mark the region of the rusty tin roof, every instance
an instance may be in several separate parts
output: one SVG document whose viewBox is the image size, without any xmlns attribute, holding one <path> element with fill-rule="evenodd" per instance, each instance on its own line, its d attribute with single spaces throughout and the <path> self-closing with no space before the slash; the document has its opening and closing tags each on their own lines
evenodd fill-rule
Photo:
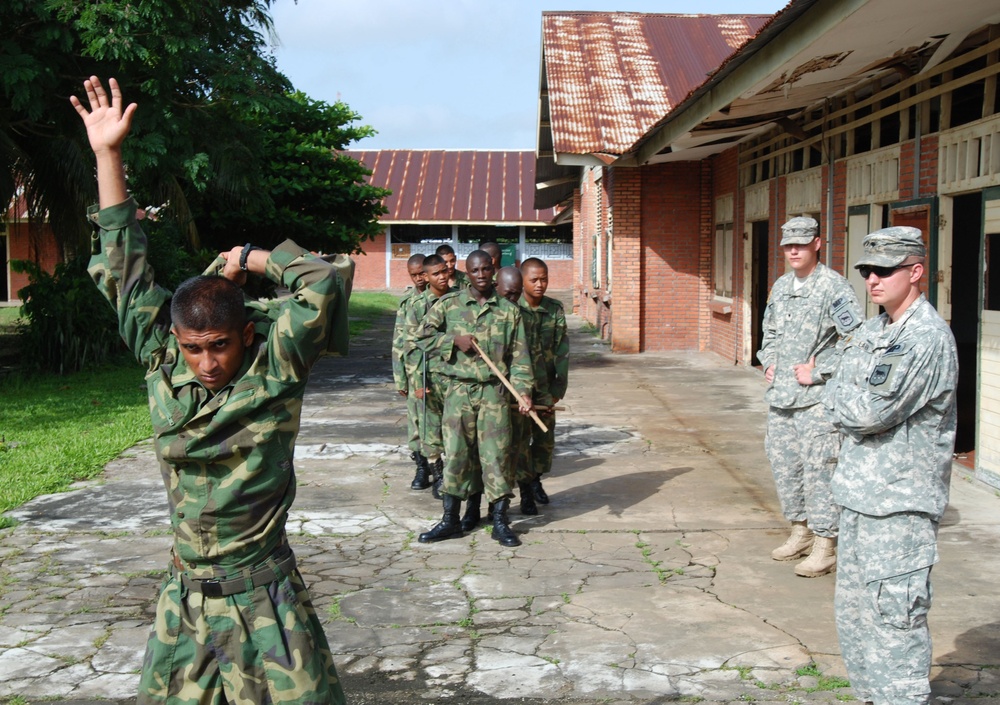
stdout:
<svg viewBox="0 0 1000 705">
<path fill-rule="evenodd" d="M 543 12 L 543 65 L 542 118 L 551 124 L 551 148 L 557 154 L 598 154 L 621 155 L 677 105 L 726 59 L 751 38 L 771 19 L 773 15 L 690 15 L 589 12 Z M 548 140 L 540 140 L 540 149 L 546 149 Z"/>
<path fill-rule="evenodd" d="M 384 222 L 420 223 L 436 222 L 459 223 L 503 223 L 540 224 L 549 223 L 556 217 L 553 209 L 535 210 L 533 206 L 535 174 L 535 156 L 533 151 L 411 150 L 378 150 L 374 151 L 346 151 L 348 155 L 364 163 L 373 173 L 369 180 L 374 185 L 391 189 L 393 193 L 383 202 L 389 212 L 380 219 Z"/>
</svg>

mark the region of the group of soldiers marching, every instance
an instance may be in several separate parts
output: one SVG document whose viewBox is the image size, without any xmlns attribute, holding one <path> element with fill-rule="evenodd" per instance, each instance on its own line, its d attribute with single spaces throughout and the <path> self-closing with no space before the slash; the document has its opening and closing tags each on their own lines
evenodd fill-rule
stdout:
<svg viewBox="0 0 1000 705">
<path fill-rule="evenodd" d="M 400 301 L 394 332 L 392 357 L 395 386 L 407 398 L 408 444 L 416 467 L 411 490 L 430 490 L 443 504 L 442 520 L 417 538 L 423 544 L 457 537 L 476 529 L 482 520 L 482 499 L 485 494 L 492 538 L 507 547 L 522 543 L 510 526 L 508 510 L 517 487 L 522 515 L 537 515 L 538 505 L 550 503 L 541 479 L 551 469 L 554 446 L 555 411 L 567 388 L 569 343 L 563 304 L 545 295 L 548 287 L 548 267 L 541 259 L 529 258 L 518 267 L 500 267 L 501 251 L 497 243 L 487 242 L 467 257 L 465 273 L 456 268 L 457 258 L 451 245 L 441 245 L 433 255 L 412 255 L 406 264 L 413 286 Z"/>
</svg>

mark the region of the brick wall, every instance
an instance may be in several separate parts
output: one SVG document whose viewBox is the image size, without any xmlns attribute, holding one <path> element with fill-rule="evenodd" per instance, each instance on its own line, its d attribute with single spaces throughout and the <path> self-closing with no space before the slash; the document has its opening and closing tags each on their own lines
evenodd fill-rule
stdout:
<svg viewBox="0 0 1000 705">
<path fill-rule="evenodd" d="M 642 202 L 646 175 L 651 169 L 622 168 L 616 171 L 611 201 L 614 217 L 613 302 L 612 350 L 616 352 L 639 352 L 643 350 L 644 329 L 646 322 L 644 315 L 644 299 L 659 290 L 660 283 L 648 280 L 645 273 L 644 228 L 645 207 Z"/>
<path fill-rule="evenodd" d="M 824 209 L 820 223 L 820 231 L 823 242 L 821 253 L 821 260 L 828 266 L 840 273 L 844 274 L 848 265 L 846 261 L 847 227 L 847 201 L 846 197 L 847 183 L 847 162 L 842 160 L 834 164 L 833 186 L 832 223 L 831 231 L 827 233 L 827 199 L 824 197 Z M 823 190 L 824 196 L 828 193 L 829 175 L 830 169 L 824 165 L 823 172 Z"/>
<path fill-rule="evenodd" d="M 45 272 L 52 273 L 58 263 L 63 261 L 62 253 L 48 224 L 33 226 L 23 222 L 7 223 L 6 235 L 8 246 L 8 256 L 10 260 L 28 260 L 39 264 Z M 0 300 L 18 301 L 17 292 L 30 283 L 26 274 L 11 272 L 8 261 L 7 265 L 7 290 L 0 293 Z"/>
<path fill-rule="evenodd" d="M 363 254 L 352 255 L 355 262 L 355 271 L 353 288 L 360 290 L 382 290 L 386 289 L 385 272 L 385 260 L 386 236 L 384 232 L 373 240 L 365 241 L 362 245 Z M 401 271 L 403 277 L 405 277 L 405 259 Z"/>
<path fill-rule="evenodd" d="M 373 240 L 362 243 L 363 254 L 353 255 L 356 264 L 354 288 L 358 290 L 386 290 L 386 237 L 383 233 Z M 573 288 L 573 260 L 552 260 L 547 262 L 549 269 L 549 288 L 556 290 L 567 290 Z M 389 262 L 391 280 L 388 289 L 401 290 L 411 285 L 406 266 L 407 258 L 392 258 Z M 460 262 L 458 267 L 464 270 L 464 263 Z"/>
<path fill-rule="evenodd" d="M 642 350 L 696 350 L 700 348 L 699 313 L 703 289 L 701 285 L 702 267 L 700 245 L 700 216 L 703 187 L 700 178 L 700 165 L 695 162 L 680 162 L 641 167 L 641 194 L 642 270 L 635 273 L 642 278 L 642 305 L 640 313 Z M 620 209 L 615 211 L 616 249 L 619 243 Z M 615 327 L 616 337 L 622 328 L 616 317 Z M 621 302 L 616 295 L 616 307 Z"/>
</svg>

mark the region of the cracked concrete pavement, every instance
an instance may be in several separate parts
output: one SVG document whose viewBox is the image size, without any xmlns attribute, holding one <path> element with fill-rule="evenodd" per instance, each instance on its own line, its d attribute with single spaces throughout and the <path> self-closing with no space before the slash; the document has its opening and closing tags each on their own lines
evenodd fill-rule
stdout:
<svg viewBox="0 0 1000 705">
<path fill-rule="evenodd" d="M 765 413 L 762 376 L 709 354 L 680 353 L 615 356 L 572 317 L 571 385 L 558 424 L 555 469 L 544 484 L 553 501 L 534 517 L 520 516 L 515 499 L 510 518 L 525 544 L 510 550 L 491 540 L 486 527 L 459 539 L 423 546 L 415 537 L 440 519 L 440 502 L 408 488 L 413 469 L 404 447 L 404 404 L 392 389 L 388 350 L 391 318 L 354 340 L 351 357 L 320 361 L 307 392 L 296 462 L 300 490 L 287 528 L 322 619 L 351 703 L 491 703 L 503 700 L 554 704 L 702 702 L 837 702 L 849 698 L 833 623 L 833 577 L 805 580 L 768 556 L 785 532 L 763 448 Z M 0 702 L 133 703 L 145 641 L 170 542 L 163 490 L 149 444 L 141 444 L 108 465 L 104 477 L 62 494 L 41 497 L 12 513 L 21 523 L 0 533 Z M 1000 703 L 1000 562 L 1000 500 L 992 490 L 958 473 L 940 537 L 942 560 L 934 572 L 935 600 L 930 621 L 935 642 L 934 692 L 942 703 Z"/>
</svg>

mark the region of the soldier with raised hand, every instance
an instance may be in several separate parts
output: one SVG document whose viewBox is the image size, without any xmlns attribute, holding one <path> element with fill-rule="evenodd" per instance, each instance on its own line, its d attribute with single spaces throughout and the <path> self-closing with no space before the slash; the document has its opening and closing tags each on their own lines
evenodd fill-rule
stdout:
<svg viewBox="0 0 1000 705">
<path fill-rule="evenodd" d="M 392 365 L 394 381 L 399 394 L 407 398 L 407 444 L 410 450 L 410 457 L 416 465 L 415 474 L 410 486 L 412 490 L 424 490 L 431 486 L 431 469 L 427 458 L 423 452 L 420 436 L 419 420 L 423 410 L 423 402 L 419 397 L 411 392 L 420 388 L 420 369 L 412 364 L 407 365 L 405 350 L 409 342 L 409 330 L 406 323 L 409 310 L 423 293 L 427 285 L 427 279 L 423 267 L 424 255 L 419 253 L 411 256 L 407 262 L 407 270 L 413 284 L 404 293 L 398 305 L 395 321 L 392 346 Z"/>
<path fill-rule="evenodd" d="M 854 266 L 861 272 L 872 300 L 884 308 L 884 313 L 868 321 L 848 339 L 837 376 L 827 386 L 825 401 L 839 427 L 846 435 L 832 483 L 834 499 L 842 506 L 835 611 L 842 656 L 856 697 L 879 705 L 922 705 L 930 702 L 929 672 L 932 653 L 927 618 L 931 603 L 930 571 L 938 559 L 937 531 L 948 500 L 957 417 L 955 401 L 958 370 L 956 346 L 951 330 L 919 290 L 925 267 L 926 251 L 920 230 L 910 227 L 889 227 L 865 236 L 862 257 Z"/>
<path fill-rule="evenodd" d="M 127 191 L 121 148 L 130 129 L 135 103 L 124 109 L 118 82 L 109 80 L 110 96 L 95 76 L 84 82 L 89 110 L 75 97 L 70 100 L 83 120 L 97 163 L 99 205 L 88 212 L 94 232 L 89 270 L 97 286 L 117 312 L 120 331 L 127 345 L 145 367 L 156 452 L 167 491 L 174 540 L 169 575 L 162 586 L 140 678 L 138 704 L 247 702 L 344 704 L 345 700 L 328 644 L 287 540 L 284 525 L 295 494 L 293 459 L 303 394 L 311 366 L 325 351 L 347 352 L 347 287 L 334 266 L 287 240 L 271 252 L 244 245 L 221 253 L 212 268 L 222 274 L 188 279 L 173 294 L 156 284 L 147 257 L 147 241 L 136 219 L 136 204 Z M 289 299 L 263 302 L 246 300 L 241 288 L 250 272 L 291 290 Z M 346 275 L 354 264 L 344 258 Z"/>
<path fill-rule="evenodd" d="M 801 577 L 817 577 L 835 571 L 839 511 L 830 493 L 830 481 L 836 464 L 841 439 L 821 403 L 824 385 L 836 371 L 840 355 L 838 341 L 860 325 L 863 319 L 854 290 L 844 277 L 819 262 L 820 240 L 817 221 L 808 217 L 796 217 L 783 224 L 780 244 L 790 271 L 778 279 L 772 288 L 764 315 L 762 344 L 756 358 L 762 363 L 769 386 L 764 396 L 769 406 L 765 443 L 784 517 L 793 524 L 789 538 L 770 554 L 775 561 L 790 561 L 809 554 L 794 570 Z"/>
<path fill-rule="evenodd" d="M 486 253 L 478 250 L 469 255 L 466 264 L 471 283 L 470 288 L 445 295 L 427 312 L 418 344 L 423 344 L 429 355 L 438 359 L 438 368 L 448 379 L 448 394 L 445 398 L 442 425 L 446 461 L 441 492 L 444 512 L 441 522 L 417 538 L 422 544 L 461 536 L 463 531 L 459 516 L 460 504 L 474 488 L 474 458 L 478 457 L 482 471 L 482 482 L 493 516 L 492 537 L 504 546 L 518 546 L 521 542 L 510 527 L 507 512 L 512 494 L 507 458 L 510 439 L 510 398 L 506 388 L 473 346 L 474 341 L 514 386 L 520 398 L 515 400 L 524 414 L 531 410 L 532 369 L 519 308 L 496 294 L 493 282 L 493 259 Z"/>
<path fill-rule="evenodd" d="M 535 424 L 525 424 L 525 432 L 530 433 L 530 442 L 522 446 L 522 454 L 518 467 L 517 483 L 520 491 L 522 512 L 529 515 L 538 513 L 536 503 L 549 504 L 549 498 L 542 485 L 542 478 L 551 470 L 554 452 L 556 417 L 554 408 L 565 395 L 568 387 L 569 357 L 569 341 L 564 307 L 560 302 L 545 295 L 548 287 L 548 267 L 542 259 L 530 258 L 522 262 L 523 293 L 520 303 L 525 322 L 535 379 L 533 403 L 549 408 L 538 412 L 549 430 L 543 431 Z"/>
<path fill-rule="evenodd" d="M 450 292 L 448 267 L 439 255 L 431 255 L 422 260 L 427 285 L 423 292 L 413 298 L 406 314 L 405 327 L 407 332 L 404 353 L 407 367 L 414 370 L 414 384 L 410 397 L 419 401 L 419 413 L 416 417 L 421 454 L 425 457 L 428 464 L 433 496 L 440 500 L 440 486 L 443 474 L 441 416 L 447 381 L 438 373 L 436 361 L 429 359 L 416 343 L 416 336 L 421 332 L 423 320 L 427 312 L 441 297 Z M 411 484 L 412 489 L 425 489 Z"/>
</svg>

